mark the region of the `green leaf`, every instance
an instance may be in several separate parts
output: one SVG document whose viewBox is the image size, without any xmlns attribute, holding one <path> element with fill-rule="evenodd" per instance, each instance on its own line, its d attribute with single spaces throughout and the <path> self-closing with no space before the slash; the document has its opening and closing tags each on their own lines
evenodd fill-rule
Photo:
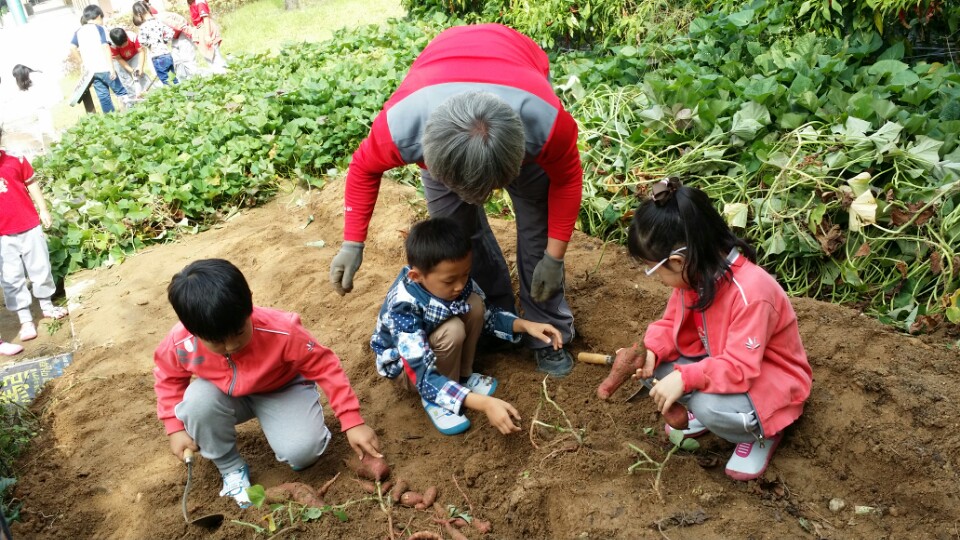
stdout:
<svg viewBox="0 0 960 540">
<path fill-rule="evenodd" d="M 742 28 L 747 26 L 753 21 L 755 13 L 754 9 L 746 9 L 739 12 L 731 14 L 727 18 L 728 21 L 738 28 Z"/>
<path fill-rule="evenodd" d="M 337 518 L 340 522 L 346 522 L 350 519 L 349 518 L 347 514 L 344 510 L 340 509 L 333 509 L 333 513 Z"/>
<path fill-rule="evenodd" d="M 251 501 L 253 505 L 260 509 L 266 499 L 265 490 L 263 486 L 259 484 L 256 484 L 246 488 L 246 492 Z"/>
<path fill-rule="evenodd" d="M 684 439 L 684 435 L 682 430 L 676 429 L 671 429 L 668 437 L 671 443 L 675 446 L 679 447 Z"/>
<path fill-rule="evenodd" d="M 316 520 L 320 518 L 323 514 L 323 510 L 319 508 L 313 507 L 305 507 L 301 513 L 303 520 L 307 521 Z"/>
<path fill-rule="evenodd" d="M 883 76 L 887 76 L 907 71 L 909 71 L 909 66 L 906 64 L 898 60 L 889 59 L 887 60 L 881 60 L 868 67 L 867 70 L 870 74 Z"/>
<path fill-rule="evenodd" d="M 778 93 L 780 86 L 778 82 L 772 77 L 764 77 L 754 76 L 744 89 L 743 93 L 744 97 L 762 104 L 770 97 Z"/>
<path fill-rule="evenodd" d="M 766 107 L 756 102 L 751 101 L 745 103 L 738 112 L 734 114 L 731 128 L 731 132 L 738 137 L 747 141 L 753 140 L 762 129 L 771 123 L 770 114 Z"/>
<path fill-rule="evenodd" d="M 700 447 L 700 443 L 696 439 L 690 438 L 685 438 L 680 445 L 680 448 L 685 451 L 692 452 L 697 451 Z"/>
<path fill-rule="evenodd" d="M 911 159 L 922 164 L 929 169 L 933 167 L 940 162 L 939 151 L 944 143 L 923 135 L 919 135 L 914 143 L 908 146 L 905 152 Z"/>
<path fill-rule="evenodd" d="M 905 88 L 916 85 L 920 80 L 919 76 L 911 70 L 905 70 L 896 73 L 889 79 L 889 88 L 896 91 L 901 91 Z"/>
</svg>

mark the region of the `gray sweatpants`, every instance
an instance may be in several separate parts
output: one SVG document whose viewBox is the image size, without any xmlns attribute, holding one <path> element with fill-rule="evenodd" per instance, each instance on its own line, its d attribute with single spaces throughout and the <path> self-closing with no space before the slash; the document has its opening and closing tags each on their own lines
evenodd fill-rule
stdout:
<svg viewBox="0 0 960 540">
<path fill-rule="evenodd" d="M 734 443 L 754 442 L 761 433 L 755 409 L 749 396 L 745 393 L 735 394 L 715 394 L 693 391 L 682 396 L 678 401 L 686 406 L 691 413 L 710 431 L 721 438 Z M 662 379 L 673 372 L 675 364 L 689 364 L 699 361 L 699 358 L 680 357 L 676 362 L 660 363 L 653 375 L 658 379 Z"/>
<path fill-rule="evenodd" d="M 17 313 L 21 323 L 33 321 L 30 309 L 33 299 L 27 284 L 27 277 L 32 285 L 33 294 L 43 305 L 44 309 L 51 308 L 50 297 L 55 293 L 56 289 L 52 274 L 47 243 L 40 225 L 22 233 L 0 236 L 0 259 L 2 266 L 0 277 L 6 308 Z"/>
<path fill-rule="evenodd" d="M 520 304 L 524 318 L 532 321 L 551 324 L 562 333 L 564 343 L 568 343 L 575 335 L 573 315 L 565 299 L 563 287 L 543 303 L 534 302 L 530 295 L 533 272 L 537 264 L 543 257 L 547 243 L 549 178 L 539 165 L 527 164 L 521 170 L 520 175 L 506 187 L 513 203 L 517 230 L 517 267 L 520 285 Z M 420 169 L 429 213 L 432 217 L 450 217 L 458 221 L 466 234 L 471 237 L 473 246 L 473 266 L 471 275 L 486 295 L 487 302 L 517 314 L 509 271 L 502 252 L 490 227 L 482 207 L 464 202 L 459 196 L 430 175 L 429 171 Z M 539 339 L 524 335 L 524 344 L 532 350 L 550 346 Z"/>
<path fill-rule="evenodd" d="M 319 394 L 315 384 L 302 378 L 298 378 L 276 392 L 235 397 L 227 395 L 209 381 L 197 378 L 191 382 L 184 395 L 183 401 L 175 407 L 175 414 L 185 425 L 186 431 L 199 446 L 201 455 L 214 462 L 223 475 L 246 464 L 237 447 L 236 425 L 257 417 L 265 435 L 278 461 L 287 463 L 295 469 L 303 469 L 315 463 L 325 450 L 332 435 L 324 423 L 322 407 L 319 402 Z"/>
</svg>

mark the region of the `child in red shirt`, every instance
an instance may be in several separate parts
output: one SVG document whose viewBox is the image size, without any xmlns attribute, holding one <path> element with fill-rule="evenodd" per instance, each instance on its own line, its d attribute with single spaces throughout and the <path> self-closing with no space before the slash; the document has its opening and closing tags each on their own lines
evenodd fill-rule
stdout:
<svg viewBox="0 0 960 540">
<path fill-rule="evenodd" d="M 773 277 L 753 262 L 757 253 L 748 243 L 734 235 L 704 192 L 671 179 L 653 185 L 653 199 L 644 202 L 636 211 L 627 237 L 630 255 L 647 264 L 646 275 L 656 275 L 663 283 L 674 288 L 662 319 L 650 323 L 644 336 L 645 356 L 625 348 L 639 366 L 634 377 L 659 379 L 649 394 L 663 414 L 677 401 L 688 407 L 689 426 L 683 430 L 684 437 L 695 437 L 710 432 L 737 445 L 726 465 L 726 475 L 741 481 L 759 478 L 768 466 L 786 428 L 801 415 L 812 386 L 812 372 L 800 338 L 796 315 L 786 294 Z"/>
<path fill-rule="evenodd" d="M 211 18 L 209 6 L 205 0 L 187 0 L 190 12 L 191 22 L 196 28 L 193 34 L 193 39 L 205 60 L 210 63 L 212 73 L 225 73 L 227 69 L 227 63 L 220 50 L 222 40 L 219 27 Z"/>
<path fill-rule="evenodd" d="M 139 97 L 149 85 L 149 79 L 145 74 L 146 54 L 142 50 L 137 35 L 120 28 L 113 28 L 109 34 L 111 43 L 109 48 L 113 59 L 115 70 L 123 85 L 130 94 Z"/>
<path fill-rule="evenodd" d="M 22 342 L 36 338 L 37 334 L 30 308 L 34 297 L 38 299 L 44 317 L 59 319 L 67 315 L 66 309 L 53 305 L 51 298 L 56 290 L 51 268 L 46 240 L 41 228 L 50 228 L 52 221 L 39 185 L 35 181 L 33 168 L 26 158 L 12 155 L 0 150 L 0 232 L 0 259 L 2 266 L 0 276 L 6 308 L 17 314 L 21 325 L 19 336 Z M 21 351 L 4 344 L 1 354 L 15 354 Z M 33 289 L 33 297 L 27 285 L 28 276 Z"/>
<path fill-rule="evenodd" d="M 236 425 L 257 417 L 276 458 L 298 471 L 313 465 L 326 449 L 332 435 L 324 422 L 317 386 L 324 391 L 350 445 L 362 459 L 365 453 L 380 459 L 379 442 L 375 432 L 363 422 L 358 401 L 336 355 L 318 342 L 301 324 L 298 314 L 253 306 L 250 289 L 241 271 L 224 259 L 209 259 L 194 261 L 173 277 L 168 289 L 168 298 L 180 320 L 156 349 L 154 374 L 159 416 L 167 432 L 172 452 L 183 461 L 185 449 L 197 451 L 216 464 L 224 480 L 220 495 L 233 497 L 242 508 L 251 505 L 245 489 L 250 486 L 249 468 L 237 448 Z"/>
</svg>

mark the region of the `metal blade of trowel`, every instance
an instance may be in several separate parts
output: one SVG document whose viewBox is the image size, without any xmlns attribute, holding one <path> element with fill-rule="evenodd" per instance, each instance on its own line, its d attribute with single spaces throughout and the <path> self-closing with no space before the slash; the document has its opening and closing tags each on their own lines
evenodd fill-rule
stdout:
<svg viewBox="0 0 960 540">
<path fill-rule="evenodd" d="M 630 402 L 635 400 L 636 398 L 641 397 L 648 395 L 650 391 L 653 387 L 653 383 L 651 380 L 643 379 L 637 379 L 637 381 L 641 386 L 629 396 L 625 400 L 625 402 Z"/>
</svg>

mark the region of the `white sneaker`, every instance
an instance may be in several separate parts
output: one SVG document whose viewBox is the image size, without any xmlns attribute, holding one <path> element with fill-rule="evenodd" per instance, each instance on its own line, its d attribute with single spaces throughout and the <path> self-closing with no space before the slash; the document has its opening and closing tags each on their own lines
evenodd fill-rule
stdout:
<svg viewBox="0 0 960 540">
<path fill-rule="evenodd" d="M 232 472 L 222 475 L 223 481 L 223 487 L 219 495 L 232 497 L 242 509 L 249 507 L 252 503 L 246 491 L 251 485 L 249 477 L 249 466 L 245 464 Z"/>
<path fill-rule="evenodd" d="M 464 386 L 474 392 L 481 395 L 490 396 L 494 393 L 498 385 L 498 381 L 494 378 L 490 376 L 483 375 L 479 373 L 472 373 L 463 385 Z"/>
<path fill-rule="evenodd" d="M 19 333 L 19 339 L 22 341 L 27 341 L 35 339 L 38 336 L 35 324 L 32 322 L 26 322 L 22 324 Z"/>
<path fill-rule="evenodd" d="M 728 476 L 736 480 L 746 481 L 755 479 L 763 475 L 772 458 L 773 454 L 781 439 L 783 434 L 778 434 L 764 441 L 763 447 L 757 441 L 737 444 L 733 453 L 726 465 L 725 471 Z"/>
</svg>

